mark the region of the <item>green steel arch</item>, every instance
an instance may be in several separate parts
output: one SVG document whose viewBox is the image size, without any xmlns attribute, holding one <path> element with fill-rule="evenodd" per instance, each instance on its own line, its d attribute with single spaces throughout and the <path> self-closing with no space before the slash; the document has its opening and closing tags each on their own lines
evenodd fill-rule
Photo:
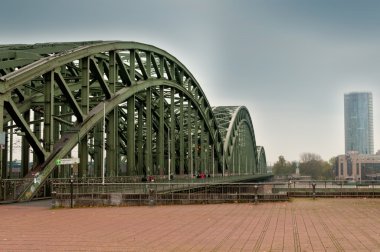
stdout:
<svg viewBox="0 0 380 252">
<path fill-rule="evenodd" d="M 220 106 L 212 108 L 218 124 L 219 130 L 224 140 L 224 146 L 223 146 L 226 163 L 230 174 L 238 175 L 247 174 L 258 174 L 258 159 L 256 143 L 252 121 L 249 112 L 245 106 Z"/>
<path fill-rule="evenodd" d="M 265 150 L 263 146 L 257 146 L 258 164 L 258 172 L 261 174 L 267 173 L 267 166 L 266 159 Z"/>
<path fill-rule="evenodd" d="M 257 153 L 252 124 L 246 107 L 238 107 L 231 115 L 230 123 L 227 128 L 220 127 L 217 110 L 212 109 L 198 82 L 183 64 L 170 54 L 154 46 L 133 42 L 109 41 L 91 41 L 74 43 L 52 43 L 29 45 L 0 45 L 0 132 L 4 132 L 9 143 L 1 153 L 3 161 L 1 177 L 6 179 L 13 171 L 6 166 L 7 159 L 12 160 L 12 156 L 15 152 L 11 143 L 16 138 L 15 133 L 21 134 L 20 149 L 22 166 L 21 177 L 35 177 L 31 182 L 26 182 L 19 188 L 20 200 L 31 199 L 48 177 L 68 177 L 72 172 L 68 166 L 56 166 L 56 160 L 76 156 L 81 159 L 77 171 L 79 177 L 101 177 L 104 173 L 107 177 L 122 176 L 145 176 L 149 175 L 168 176 L 192 176 L 200 171 L 209 174 L 223 174 L 227 171 L 236 174 L 257 173 Z M 243 163 L 246 168 L 243 173 Z"/>
</svg>

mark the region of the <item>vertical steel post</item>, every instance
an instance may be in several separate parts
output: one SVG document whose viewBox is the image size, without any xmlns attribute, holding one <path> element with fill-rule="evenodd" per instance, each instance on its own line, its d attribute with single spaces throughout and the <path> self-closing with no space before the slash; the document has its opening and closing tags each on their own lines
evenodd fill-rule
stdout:
<svg viewBox="0 0 380 252">
<path fill-rule="evenodd" d="M 201 165 L 200 170 L 204 172 L 206 172 L 206 171 L 205 154 L 206 156 L 204 141 L 205 141 L 204 130 L 204 122 L 202 118 L 200 121 L 200 140 L 201 154 L 200 152 L 201 160 Z"/>
<path fill-rule="evenodd" d="M 22 136 L 21 145 L 21 162 L 22 166 L 21 177 L 23 177 L 27 175 L 29 171 L 29 148 L 30 146 L 25 136 Z M 30 121 L 30 110 L 24 112 L 24 118 L 26 121 Z"/>
<path fill-rule="evenodd" d="M 102 121 L 96 124 L 94 128 L 94 175 L 98 177 L 102 177 L 102 172 L 103 168 L 102 165 L 102 161 L 104 153 L 102 152 L 103 148 L 103 133 L 102 135 L 103 119 Z"/>
<path fill-rule="evenodd" d="M 164 175 L 164 137 L 165 139 L 164 133 L 165 135 L 164 128 L 164 87 L 160 85 L 159 90 L 159 116 L 159 120 L 158 139 L 158 147 L 157 145 L 158 154 L 157 152 L 158 158 L 158 168 L 160 176 Z"/>
<path fill-rule="evenodd" d="M 129 73 L 132 83 L 133 86 L 136 83 L 135 78 L 136 77 L 135 74 L 135 57 L 136 51 L 133 49 L 131 49 L 130 52 L 130 64 L 129 68 L 130 72 Z"/>
<path fill-rule="evenodd" d="M 191 103 L 189 99 L 188 103 L 187 114 L 187 131 L 188 135 L 187 138 L 188 148 L 187 146 L 188 152 L 187 150 L 188 156 L 187 155 L 188 160 L 188 168 L 187 175 L 188 173 L 191 177 L 191 179 L 193 174 L 192 161 L 192 121 L 192 112 Z"/>
<path fill-rule="evenodd" d="M 213 175 L 213 179 L 215 176 L 215 164 L 214 160 L 215 162 L 214 157 L 214 143 L 211 148 L 212 150 L 212 165 Z"/>
<path fill-rule="evenodd" d="M 101 158 L 102 166 L 102 185 L 106 184 L 105 183 L 105 164 L 106 160 L 105 147 L 106 129 L 105 110 L 105 102 L 103 102 L 103 120 L 102 141 L 102 156 L 101 154 L 102 160 Z"/>
<path fill-rule="evenodd" d="M 8 169 L 9 173 L 8 177 L 11 178 L 12 178 L 13 169 L 13 133 L 14 135 L 12 124 L 13 126 L 13 121 L 11 121 L 10 124 L 11 128 L 9 130 L 9 150 L 8 148 L 9 154 L 9 167 Z"/>
<path fill-rule="evenodd" d="M 135 97 L 133 94 L 127 101 L 127 137 L 128 141 L 127 146 L 127 162 L 128 174 L 131 175 L 136 175 L 135 164 Z M 148 151 L 150 150 L 152 149 L 148 149 Z"/>
<path fill-rule="evenodd" d="M 54 142 L 53 135 L 54 122 L 53 118 L 54 106 L 54 71 L 50 71 L 44 75 L 46 82 L 44 90 L 44 126 L 43 130 L 44 136 L 44 149 L 48 152 L 52 151 Z"/>
<path fill-rule="evenodd" d="M 194 153 L 194 169 L 195 173 L 198 173 L 199 171 L 199 153 L 198 155 L 199 147 L 199 123 L 198 112 L 195 108 L 194 110 L 194 146 L 195 144 Z"/>
<path fill-rule="evenodd" d="M 171 177 L 171 165 L 170 167 L 171 163 L 170 165 L 171 161 L 170 148 L 170 130 L 169 127 L 167 132 L 168 136 L 168 178 L 169 182 L 171 180 L 170 175 Z"/>
<path fill-rule="evenodd" d="M 175 89 L 171 87 L 170 102 L 170 135 L 171 139 L 170 148 L 170 154 L 171 158 L 170 163 L 171 161 L 170 167 L 172 171 L 170 172 L 174 174 L 175 172 L 175 168 L 176 160 L 175 156 L 176 146 L 175 131 L 176 127 L 175 118 Z"/>
<path fill-rule="evenodd" d="M 180 126 L 179 131 L 179 140 L 180 148 L 179 152 L 180 156 L 180 175 L 183 175 L 184 173 L 184 103 L 184 98 L 182 93 L 180 93 L 180 107 L 179 122 Z"/>
<path fill-rule="evenodd" d="M 108 176 L 116 176 L 118 168 L 117 144 L 118 138 L 118 106 L 108 113 L 108 129 L 107 136 L 107 148 L 108 146 L 107 155 L 107 166 Z M 109 54 L 109 87 L 111 92 L 114 93 L 116 92 L 116 84 L 117 78 L 116 80 L 117 71 L 115 55 L 115 51 L 110 51 Z"/>
<path fill-rule="evenodd" d="M 146 95 L 146 149 L 145 147 L 146 153 L 145 152 L 146 161 L 146 175 L 152 175 L 152 92 L 151 88 L 147 88 Z"/>
<path fill-rule="evenodd" d="M 82 84 L 81 89 L 81 107 L 83 115 L 87 115 L 89 112 L 89 57 L 85 57 L 80 60 L 80 66 L 81 70 L 80 75 Z M 80 158 L 79 171 L 79 177 L 86 177 L 89 175 L 88 166 L 88 138 L 87 134 L 81 138 L 78 135 L 79 144 L 78 157 Z"/>
<path fill-rule="evenodd" d="M 143 146 L 143 106 L 141 103 L 140 106 L 138 108 L 138 121 L 137 128 L 138 126 L 137 133 L 137 166 L 138 168 L 137 175 L 143 175 L 143 170 L 144 162 L 143 157 L 144 159 Z"/>
</svg>

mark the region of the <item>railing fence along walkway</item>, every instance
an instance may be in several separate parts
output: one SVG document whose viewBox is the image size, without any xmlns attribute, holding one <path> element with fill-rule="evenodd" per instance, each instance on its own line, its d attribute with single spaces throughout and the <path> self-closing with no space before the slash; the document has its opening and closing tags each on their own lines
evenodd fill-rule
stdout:
<svg viewBox="0 0 380 252">
<path fill-rule="evenodd" d="M 251 183 L 232 183 L 222 177 L 199 179 L 178 178 L 173 182 L 163 178 L 157 177 L 154 182 L 141 182 L 141 177 L 119 177 L 117 178 L 106 178 L 104 185 L 99 178 L 73 179 L 71 184 L 70 178 L 60 179 L 51 179 L 44 184 L 37 194 L 37 198 L 46 198 L 53 197 L 55 206 L 68 206 L 72 204 L 76 206 L 115 205 L 141 205 L 164 204 L 190 204 L 236 202 L 246 202 L 286 200 L 290 197 L 380 197 L 380 181 L 360 181 L 356 182 L 344 181 L 334 181 L 292 180 L 279 182 Z M 11 202 L 17 200 L 18 191 L 18 185 L 22 184 L 24 179 L 4 179 L 0 181 L 1 189 L 0 202 Z M 313 190 L 313 183 L 316 188 Z"/>
<path fill-rule="evenodd" d="M 98 183 L 90 185 L 82 184 L 57 183 L 53 184 L 54 193 L 53 206 L 68 206 L 72 204 L 76 206 L 122 205 L 150 205 L 181 204 L 207 204 L 218 203 L 247 202 L 288 200 L 287 192 L 283 192 L 272 194 L 273 183 L 215 183 L 211 182 L 199 183 L 152 183 Z"/>
</svg>

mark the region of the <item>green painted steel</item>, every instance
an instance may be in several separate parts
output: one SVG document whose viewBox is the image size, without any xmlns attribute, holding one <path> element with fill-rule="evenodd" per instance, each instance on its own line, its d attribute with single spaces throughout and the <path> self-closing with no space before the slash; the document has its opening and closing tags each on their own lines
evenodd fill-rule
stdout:
<svg viewBox="0 0 380 252">
<path fill-rule="evenodd" d="M 141 178 L 150 175 L 170 178 L 170 174 L 175 177 L 192 176 L 198 173 L 203 173 L 208 176 L 233 175 L 245 175 L 266 173 L 265 151 L 257 147 L 251 118 L 246 107 L 211 107 L 198 82 L 183 64 L 170 54 L 154 46 L 133 42 L 107 41 L 89 41 L 74 43 L 53 43 L 29 45 L 0 45 L 0 131 L 5 131 L 7 138 L 14 141 L 20 138 L 22 157 L 22 177 L 34 177 L 18 187 L 19 201 L 30 200 L 38 191 L 48 177 L 66 177 L 74 174 L 80 177 L 100 177 L 104 166 L 106 178 L 118 176 L 133 175 Z M 5 150 L 1 151 L 1 178 L 15 175 L 6 159 L 16 155 L 13 145 L 7 144 Z M 55 159 L 80 156 L 80 167 L 56 166 Z M 23 136 L 13 136 L 17 130 Z M 103 131 L 103 119 L 106 123 Z"/>
</svg>

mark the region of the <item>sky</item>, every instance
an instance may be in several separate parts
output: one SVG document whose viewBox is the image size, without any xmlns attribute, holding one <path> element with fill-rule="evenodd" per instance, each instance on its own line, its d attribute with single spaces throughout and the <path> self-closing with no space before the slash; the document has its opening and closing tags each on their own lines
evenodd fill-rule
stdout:
<svg viewBox="0 0 380 252">
<path fill-rule="evenodd" d="M 299 160 L 301 153 L 308 152 L 319 154 L 325 160 L 344 152 L 344 93 L 362 91 L 372 92 L 374 104 L 374 135 L 375 151 L 380 148 L 380 1 L 372 0 L 185 0 L 130 1 L 126 0 L 63 0 L 1 0 L 0 31 L 0 44 L 32 43 L 99 40 L 112 40 L 135 41 L 154 45 L 172 54 L 184 64 L 198 81 L 212 106 L 245 105 L 250 112 L 254 127 L 257 144 L 264 146 L 268 163 L 273 165 L 281 154 L 289 161 Z"/>
</svg>

